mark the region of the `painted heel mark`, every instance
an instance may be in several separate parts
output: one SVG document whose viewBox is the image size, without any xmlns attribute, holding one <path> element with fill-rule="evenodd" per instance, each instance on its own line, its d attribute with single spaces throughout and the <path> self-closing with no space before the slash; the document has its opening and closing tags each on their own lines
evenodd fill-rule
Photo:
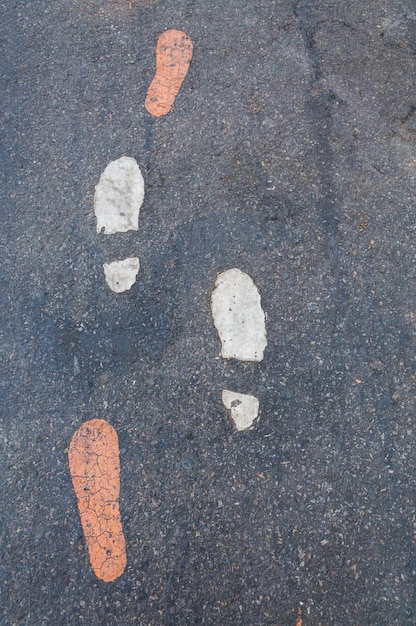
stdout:
<svg viewBox="0 0 416 626">
<path fill-rule="evenodd" d="M 145 107 L 150 114 L 156 117 L 160 117 L 166 115 L 171 109 L 187 74 L 193 53 L 193 45 L 189 36 L 183 31 L 173 29 L 164 32 L 159 38 L 156 49 L 156 74 L 149 88 L 145 102 Z"/>
<path fill-rule="evenodd" d="M 222 390 L 222 400 L 224 405 L 229 411 L 235 425 L 238 431 L 243 431 L 252 428 L 254 421 L 258 419 L 259 409 L 259 401 L 257 397 L 247 394 L 238 393 L 228 390 Z"/>
<path fill-rule="evenodd" d="M 124 571 L 127 563 L 126 548 L 119 507 L 120 481 L 120 466 L 118 436 L 114 428 L 103 419 L 94 419 L 81 425 L 72 438 L 68 454 L 70 472 L 77 500 L 82 526 L 88 549 L 91 565 L 96 576 L 105 582 L 111 582 L 117 579 Z"/>
</svg>

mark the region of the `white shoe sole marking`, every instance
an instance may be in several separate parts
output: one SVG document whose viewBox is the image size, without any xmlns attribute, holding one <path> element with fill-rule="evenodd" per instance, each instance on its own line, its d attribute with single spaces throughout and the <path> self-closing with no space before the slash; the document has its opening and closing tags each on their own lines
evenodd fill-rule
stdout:
<svg viewBox="0 0 416 626">
<path fill-rule="evenodd" d="M 95 189 L 94 202 L 94 209 L 97 220 L 97 232 L 101 233 L 104 228 L 104 234 L 113 234 L 118 232 L 137 231 L 139 214 L 144 198 L 144 180 L 135 158 L 123 156 L 117 160 L 109 163 L 102 174 Z"/>
<path fill-rule="evenodd" d="M 265 315 L 261 305 L 260 294 L 251 277 L 237 268 L 233 268 L 218 275 L 213 293 L 212 292 L 211 306 L 214 323 L 218 331 L 222 346 L 221 354 L 223 358 L 259 362 L 263 360 L 264 350 L 267 345 L 265 321 Z"/>
</svg>

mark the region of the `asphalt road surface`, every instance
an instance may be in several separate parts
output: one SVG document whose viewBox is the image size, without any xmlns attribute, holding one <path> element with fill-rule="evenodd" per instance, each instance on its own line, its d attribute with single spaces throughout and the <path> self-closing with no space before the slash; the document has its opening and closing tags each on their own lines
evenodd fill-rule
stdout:
<svg viewBox="0 0 416 626">
<path fill-rule="evenodd" d="M 165 0 L 9 0 L 1 2 L 2 83 L 0 404 L 1 422 L 1 625 L 234 626 L 412 626 L 416 623 L 415 484 L 416 448 L 416 379 L 415 368 L 416 6 L 414 0 L 298 0 Z M 102 582 L 92 569 L 67 460 L 72 437 L 85 420 L 107 420 L 119 438 L 121 474 L 120 510 L 127 550 L 127 568 L 114 582 Z M 234 267 L 249 275 L 258 289 L 267 319 L 267 346 L 261 363 L 224 359 L 211 312 L 211 296 L 218 274 Z M 97 234 L 93 192 L 106 165 L 124 155 L 137 160 L 146 186 L 138 231 Z M 159 35 L 170 28 L 185 31 L 193 43 L 193 60 L 170 113 L 159 118 L 145 109 L 146 94 L 155 74 L 155 49 Z M 221 397 L 223 389 L 256 396 L 260 404 L 259 418 L 249 430 L 238 432 Z M 115 294 L 105 282 L 103 263 L 131 257 L 140 258 L 140 270 L 131 289 Z"/>
</svg>

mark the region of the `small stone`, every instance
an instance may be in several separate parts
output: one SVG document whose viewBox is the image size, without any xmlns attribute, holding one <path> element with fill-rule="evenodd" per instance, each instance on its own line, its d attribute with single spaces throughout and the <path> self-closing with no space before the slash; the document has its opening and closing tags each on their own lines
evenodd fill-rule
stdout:
<svg viewBox="0 0 416 626">
<path fill-rule="evenodd" d="M 73 361 L 73 366 L 74 376 L 79 376 L 79 375 L 81 372 L 78 359 L 76 356 L 74 356 Z"/>
</svg>

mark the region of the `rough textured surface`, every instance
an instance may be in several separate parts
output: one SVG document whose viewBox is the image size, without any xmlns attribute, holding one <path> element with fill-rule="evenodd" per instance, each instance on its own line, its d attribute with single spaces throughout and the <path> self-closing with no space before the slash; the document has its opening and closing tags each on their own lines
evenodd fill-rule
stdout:
<svg viewBox="0 0 416 626">
<path fill-rule="evenodd" d="M 106 283 L 114 292 L 119 293 L 129 290 L 135 282 L 140 268 L 140 261 L 136 256 L 122 260 L 118 260 L 108 264 L 103 265 Z"/>
<path fill-rule="evenodd" d="M 258 290 L 250 276 L 238 269 L 233 268 L 218 275 L 212 295 L 211 302 L 212 315 L 222 344 L 221 354 L 223 358 L 259 362 L 263 360 L 264 350 L 267 345 L 265 319 L 265 315 L 261 306 L 261 299 Z"/>
<path fill-rule="evenodd" d="M 302 605 L 304 626 L 414 626 L 416 618 L 415 483 L 416 454 L 415 271 L 415 10 L 410 0 L 301 0 L 192 0 L 75 0 L 0 0 L 2 57 L 0 186 L 1 202 L 0 452 L 1 460 L 0 596 L 3 623 L 24 626 L 181 626 L 190 625 L 293 626 Z M 81 423 L 99 416 L 113 424 L 119 436 L 122 490 L 120 504 L 129 562 L 124 574 L 110 585 L 98 580 L 91 569 L 67 464 L 68 443 Z M 238 266 L 254 279 L 269 317 L 267 350 L 261 364 L 219 358 L 219 339 L 211 318 L 210 297 L 218 271 Z M 146 180 L 146 201 L 140 213 L 140 232 L 97 236 L 92 202 L 94 188 L 105 165 L 123 154 L 135 157 Z M 194 43 L 194 57 L 174 107 L 167 117 L 151 118 L 143 104 L 154 73 L 154 46 L 160 33 L 172 27 L 186 31 Z M 224 387 L 257 396 L 262 417 L 254 429 L 238 434 L 221 401 Z M 121 298 L 110 291 L 103 280 L 102 263 L 131 256 L 141 258 L 140 281 Z"/>
<path fill-rule="evenodd" d="M 102 174 L 95 189 L 94 202 L 94 208 L 97 221 L 97 233 L 113 234 L 118 232 L 137 231 L 139 214 L 144 198 L 144 180 L 135 158 L 124 156 L 109 163 Z"/>
<path fill-rule="evenodd" d="M 92 567 L 96 576 L 106 582 L 113 582 L 123 573 L 127 563 L 126 547 L 119 508 L 120 484 L 120 464 L 118 438 L 115 429 L 105 420 L 95 419 L 82 424 L 72 438 L 68 453 L 70 473 L 78 503 L 78 507 Z"/>
<path fill-rule="evenodd" d="M 222 400 L 225 407 L 230 410 L 231 416 L 238 431 L 242 431 L 246 430 L 252 426 L 254 421 L 258 418 L 259 408 L 259 401 L 255 396 L 233 392 L 228 390 L 222 390 Z"/>
</svg>

